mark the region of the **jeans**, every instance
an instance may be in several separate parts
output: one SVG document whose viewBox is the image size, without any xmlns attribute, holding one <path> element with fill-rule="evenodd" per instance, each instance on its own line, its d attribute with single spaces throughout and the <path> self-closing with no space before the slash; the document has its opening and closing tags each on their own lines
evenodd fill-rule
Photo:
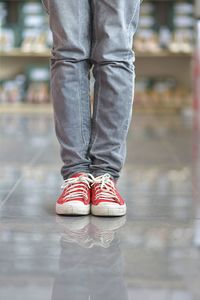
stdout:
<svg viewBox="0 0 200 300">
<path fill-rule="evenodd" d="M 126 144 L 127 136 L 131 121 L 134 95 L 135 71 L 134 63 L 135 55 L 132 47 L 133 37 L 136 31 L 139 19 L 140 0 L 42 0 L 43 6 L 49 16 L 49 24 L 53 37 L 53 45 L 51 50 L 50 67 L 51 80 L 50 87 L 53 106 L 55 125 L 55 132 L 60 145 L 60 152 L 63 163 L 61 174 L 65 180 L 74 173 L 82 171 L 98 176 L 108 172 L 116 181 L 120 176 L 120 172 L 125 162 L 127 149 Z M 93 110 L 91 109 L 90 94 L 90 69 L 94 77 L 94 97 Z"/>
</svg>

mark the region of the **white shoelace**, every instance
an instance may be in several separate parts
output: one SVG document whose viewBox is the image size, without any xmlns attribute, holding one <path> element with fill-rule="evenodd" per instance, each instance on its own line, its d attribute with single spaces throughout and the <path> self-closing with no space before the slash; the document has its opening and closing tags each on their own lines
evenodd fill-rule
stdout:
<svg viewBox="0 0 200 300">
<path fill-rule="evenodd" d="M 109 173 L 105 173 L 105 174 L 99 176 L 93 179 L 93 181 L 92 185 L 96 183 L 100 183 L 101 184 L 100 188 L 98 185 L 94 188 L 96 188 L 96 199 L 103 199 L 113 201 L 115 202 L 115 200 L 119 201 L 119 200 L 116 194 L 115 190 L 115 186 L 112 180 L 111 181 L 111 176 Z"/>
<path fill-rule="evenodd" d="M 89 173 L 86 174 L 83 174 L 77 177 L 67 178 L 61 186 L 62 189 L 69 187 L 67 191 L 67 195 L 63 197 L 66 199 L 74 199 L 80 197 L 85 197 L 87 200 L 88 196 L 87 191 L 85 187 L 85 182 L 89 188 L 90 187 L 90 183 L 92 183 L 94 179 L 93 175 Z M 76 190 L 79 189 L 78 191 Z M 71 185 L 72 184 L 74 185 Z"/>
</svg>

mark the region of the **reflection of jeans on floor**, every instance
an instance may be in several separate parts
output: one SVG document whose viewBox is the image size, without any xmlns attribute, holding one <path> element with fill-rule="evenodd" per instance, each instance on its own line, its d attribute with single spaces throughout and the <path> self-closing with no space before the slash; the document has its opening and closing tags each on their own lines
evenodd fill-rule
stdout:
<svg viewBox="0 0 200 300">
<path fill-rule="evenodd" d="M 123 277 L 123 269 L 122 258 L 118 239 L 114 239 L 108 248 L 99 247 L 85 248 L 77 244 L 66 242 L 61 239 L 61 247 L 60 268 L 59 273 L 55 280 L 51 300 L 89 300 L 87 299 L 96 300 L 128 300 L 128 296 Z"/>
<path fill-rule="evenodd" d="M 140 4 L 140 0 L 42 0 L 45 8 L 49 15 L 50 27 L 53 34 L 53 43 L 51 59 L 51 93 L 53 102 L 56 134 L 61 147 L 61 156 L 64 163 L 61 172 L 64 178 L 78 171 L 92 172 L 96 176 L 108 172 L 115 178 L 118 178 L 126 157 L 126 139 L 132 115 L 132 110 L 135 74 L 134 67 L 134 53 L 132 49 L 132 40 L 138 24 Z M 95 80 L 94 93 L 94 108 L 92 118 L 91 113 L 89 93 L 89 71 L 92 65 Z"/>
</svg>

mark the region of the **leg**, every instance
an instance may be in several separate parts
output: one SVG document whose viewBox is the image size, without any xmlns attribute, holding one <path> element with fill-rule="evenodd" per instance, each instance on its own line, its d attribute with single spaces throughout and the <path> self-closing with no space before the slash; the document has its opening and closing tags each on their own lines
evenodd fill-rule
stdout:
<svg viewBox="0 0 200 300">
<path fill-rule="evenodd" d="M 91 58 L 94 64 L 93 72 L 95 79 L 94 102 L 94 107 L 92 129 L 90 145 L 90 155 L 92 162 L 90 168 L 96 177 L 108 171 L 112 175 L 114 179 L 118 179 L 120 172 L 125 161 L 126 151 L 126 139 L 132 115 L 132 111 L 134 83 L 135 76 L 133 63 L 134 59 L 134 53 L 132 50 L 132 39 L 137 27 L 139 16 L 140 0 L 92 0 L 93 20 L 93 41 Z"/>
<path fill-rule="evenodd" d="M 54 111 L 55 129 L 58 140 L 60 144 L 61 157 L 64 163 L 61 172 L 64 179 L 68 178 L 72 174 L 80 171 L 89 172 L 90 160 L 88 156 L 88 147 L 90 139 L 91 129 L 91 117 L 89 91 L 89 77 L 90 63 L 89 59 L 91 42 L 90 33 L 90 6 L 88 0 L 42 0 L 45 8 L 49 16 L 50 27 L 53 35 L 53 45 L 51 59 L 51 92 Z"/>
</svg>

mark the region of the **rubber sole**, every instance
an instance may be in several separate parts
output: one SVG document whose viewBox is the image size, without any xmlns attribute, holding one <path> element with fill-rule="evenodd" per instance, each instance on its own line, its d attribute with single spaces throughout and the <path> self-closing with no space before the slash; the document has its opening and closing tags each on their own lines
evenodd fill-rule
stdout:
<svg viewBox="0 0 200 300">
<path fill-rule="evenodd" d="M 90 214 L 90 205 L 86 205 L 83 203 L 79 201 L 70 201 L 70 203 L 58 204 L 57 202 L 56 205 L 55 209 L 57 214 L 62 215 L 86 215 Z"/>
<path fill-rule="evenodd" d="M 91 205 L 91 213 L 96 216 L 122 216 L 126 214 L 126 204 L 122 205 L 115 206 L 107 204 L 107 203 L 102 205 L 102 202 L 101 205 Z"/>
</svg>

